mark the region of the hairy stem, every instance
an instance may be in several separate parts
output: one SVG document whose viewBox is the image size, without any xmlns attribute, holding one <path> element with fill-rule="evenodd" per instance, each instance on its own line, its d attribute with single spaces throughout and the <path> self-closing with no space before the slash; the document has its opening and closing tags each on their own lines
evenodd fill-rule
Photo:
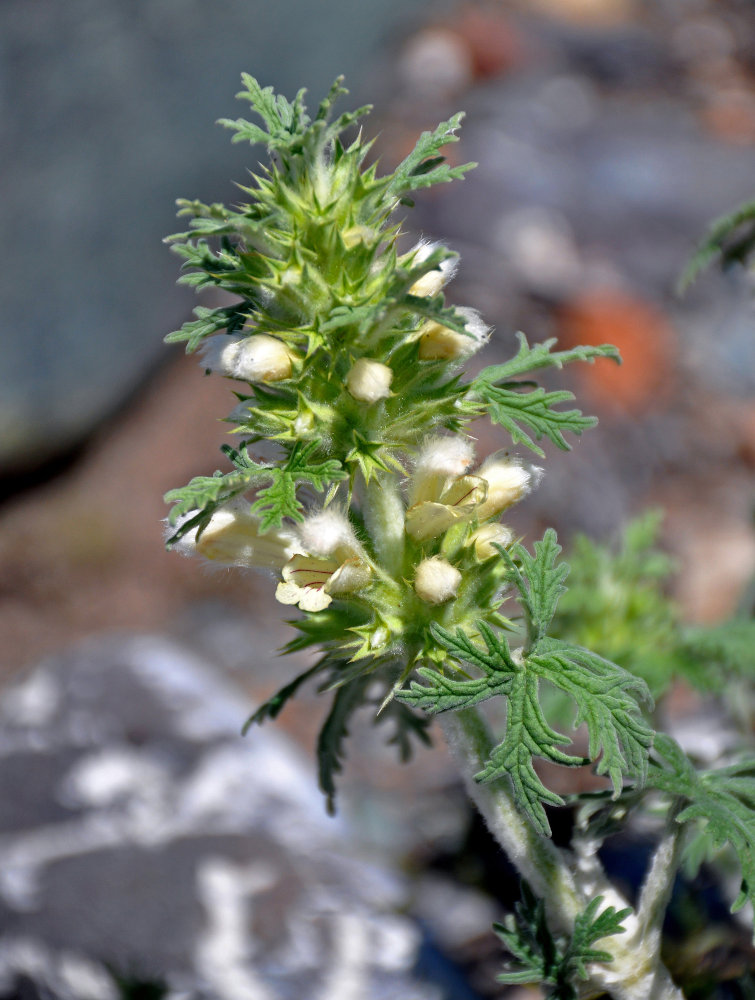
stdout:
<svg viewBox="0 0 755 1000">
<path fill-rule="evenodd" d="M 482 784 L 474 780 L 474 774 L 481 770 L 490 753 L 492 742 L 486 725 L 475 708 L 441 713 L 438 718 L 448 744 L 461 767 L 469 794 L 489 827 L 490 831 L 506 852 L 511 861 L 537 894 L 548 901 L 548 914 L 556 930 L 570 932 L 576 917 L 584 908 L 585 902 L 577 888 L 568 854 L 555 846 L 552 841 L 539 835 L 517 808 L 504 782 Z"/>
<path fill-rule="evenodd" d="M 474 774 L 481 770 L 493 745 L 486 724 L 475 708 L 460 711 L 439 713 L 438 718 L 449 746 L 461 768 L 470 795 L 494 836 L 518 871 L 545 902 L 547 915 L 554 929 L 569 934 L 573 931 L 575 918 L 596 895 L 602 895 L 607 905 L 624 907 L 626 902 L 608 880 L 596 856 L 590 858 L 587 868 L 570 853 L 556 847 L 550 840 L 539 835 L 521 814 L 504 782 L 482 784 L 474 781 Z M 593 964 L 590 968 L 590 979 L 584 986 L 584 996 L 606 991 L 616 1000 L 685 1000 L 660 961 L 660 938 L 657 932 L 657 910 L 664 905 L 659 876 L 652 881 L 659 891 L 649 889 L 653 868 L 663 863 L 660 856 L 669 857 L 668 849 L 662 844 L 646 881 L 647 911 L 653 917 L 647 925 L 634 913 L 625 921 L 626 933 L 613 936 L 603 942 L 614 958 L 610 964 Z"/>
<path fill-rule="evenodd" d="M 660 948 L 660 941 L 662 924 L 680 862 L 683 846 L 683 828 L 677 821 L 677 817 L 682 807 L 682 800 L 676 800 L 669 809 L 664 833 L 656 849 L 641 890 L 637 911 L 640 932 L 644 941 L 653 943 L 656 949 Z"/>
<path fill-rule="evenodd" d="M 405 532 L 404 522 L 405 508 L 396 477 L 387 475 L 382 477 L 372 476 L 365 489 L 362 507 L 366 527 L 375 545 L 377 557 L 383 569 L 392 576 L 400 576 L 404 554 Z"/>
</svg>

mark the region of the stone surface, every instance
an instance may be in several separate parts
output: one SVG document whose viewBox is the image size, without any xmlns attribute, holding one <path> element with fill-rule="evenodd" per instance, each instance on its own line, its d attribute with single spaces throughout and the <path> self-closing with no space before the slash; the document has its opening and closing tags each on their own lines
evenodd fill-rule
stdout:
<svg viewBox="0 0 755 1000">
<path fill-rule="evenodd" d="M 167 981 L 173 997 L 205 997 L 215 1000 L 384 1000 L 438 1000 L 439 991 L 411 975 L 422 937 L 416 925 L 397 911 L 407 900 L 401 882 L 351 846 L 345 822 L 326 818 L 309 762 L 275 729 L 256 730 L 247 740 L 238 738 L 247 701 L 184 647 L 155 635 L 118 639 L 106 636 L 44 663 L 7 694 L 0 710 L 0 751 L 3 805 L 0 815 L 0 996 L 26 979 L 43 995 L 46 987 L 56 999 L 115 996 L 106 966 L 125 974 Z"/>
<path fill-rule="evenodd" d="M 0 205 L 0 222 L 7 250 L 0 273 L 3 361 L 0 371 L 0 464 L 6 470 L 32 464 L 81 439 L 103 415 L 113 413 L 164 351 L 161 338 L 188 318 L 192 295 L 174 288 L 180 262 L 161 244 L 165 235 L 181 230 L 173 205 L 178 197 L 233 201 L 247 168 L 257 163 L 257 151 L 230 146 L 228 133 L 212 124 L 220 117 L 246 113 L 233 98 L 244 70 L 291 96 L 305 85 L 316 103 L 339 72 L 358 93 L 387 39 L 424 0 L 386 0 L 366 7 L 343 0 L 321 0 L 315 6 L 296 0 L 230 0 L 215 6 L 192 0 L 69 0 L 10 0 L 0 7 L 0 174 L 6 196 Z"/>
</svg>

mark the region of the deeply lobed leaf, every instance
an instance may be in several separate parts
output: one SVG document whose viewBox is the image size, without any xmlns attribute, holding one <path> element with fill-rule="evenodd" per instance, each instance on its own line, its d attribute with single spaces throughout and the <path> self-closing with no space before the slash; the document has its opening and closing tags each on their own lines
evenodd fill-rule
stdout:
<svg viewBox="0 0 755 1000">
<path fill-rule="evenodd" d="M 651 760 L 648 775 L 648 784 L 671 795 L 683 798 L 688 803 L 676 819 L 680 823 L 695 821 L 700 823 L 698 853 L 703 854 L 728 844 L 734 849 L 740 865 L 742 880 L 740 892 L 732 907 L 733 911 L 741 908 L 747 902 L 755 903 L 755 824 L 752 819 L 755 808 L 755 759 L 750 758 L 717 770 L 697 771 L 689 758 L 670 736 L 658 733 L 656 737 L 655 749 L 661 760 Z"/>
<path fill-rule="evenodd" d="M 406 703 L 431 713 L 469 708 L 497 695 L 507 698 L 506 730 L 475 779 L 486 782 L 506 777 L 511 781 L 516 801 L 542 834 L 550 832 L 544 804 L 559 805 L 563 800 L 543 785 L 532 764 L 536 756 L 564 766 L 580 766 L 588 761 L 558 749 L 572 740 L 553 729 L 548 723 L 540 703 L 539 682 L 546 681 L 569 696 L 576 706 L 575 726 L 585 722 L 589 736 L 589 759 L 597 763 L 597 772 L 607 774 L 617 795 L 627 774 L 645 782 L 653 732 L 642 717 L 642 707 L 653 704 L 647 685 L 620 667 L 591 652 L 545 635 L 557 606 L 567 568 L 555 561 L 560 551 L 555 534 L 550 528 L 530 555 L 521 545 L 513 551 L 518 563 L 504 550 L 500 551 L 509 564 L 509 577 L 517 590 L 528 624 L 529 646 L 512 654 L 505 635 L 496 636 L 485 622 L 476 623 L 487 648 L 483 649 L 460 629 L 454 634 L 435 624 L 432 628 L 433 639 L 458 663 L 476 667 L 480 677 L 460 677 L 426 666 L 418 671 L 422 682 L 415 680 L 396 696 Z"/>
</svg>

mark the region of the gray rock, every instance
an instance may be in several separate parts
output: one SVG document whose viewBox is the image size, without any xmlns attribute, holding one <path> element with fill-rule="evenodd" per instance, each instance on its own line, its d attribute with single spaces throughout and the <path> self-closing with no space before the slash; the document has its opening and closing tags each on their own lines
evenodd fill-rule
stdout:
<svg viewBox="0 0 755 1000">
<path fill-rule="evenodd" d="M 233 98 L 244 70 L 290 95 L 307 85 L 315 103 L 340 72 L 358 92 L 383 39 L 423 0 L 392 0 L 358 6 L 345 0 L 323 0 L 315 5 L 296 0 L 230 0 L 215 6 L 192 0 L 73 0 L 69 2 L 10 0 L 0 8 L 0 145 L 5 152 L 0 168 L 3 190 L 0 218 L 5 250 L 0 278 L 3 360 L 0 372 L 0 462 L 5 470 L 34 464 L 77 441 L 104 415 L 113 411 L 163 353 L 161 338 L 189 317 L 191 294 L 174 288 L 179 263 L 162 244 L 163 237 L 182 228 L 175 220 L 174 200 L 180 196 L 232 201 L 238 197 L 234 186 L 257 161 L 257 151 L 230 146 L 228 132 L 212 125 L 220 117 L 245 113 Z"/>
<path fill-rule="evenodd" d="M 326 818 L 310 765 L 277 730 L 264 728 L 241 740 L 238 733 L 248 707 L 244 696 L 212 674 L 206 664 L 179 645 L 157 636 L 94 640 L 37 668 L 0 706 L 0 751 L 3 803 L 0 819 L 0 991 L 22 978 L 60 998 L 112 997 L 104 966 L 143 977 L 165 979 L 176 997 L 211 997 L 215 1000 L 374 1000 L 398 996 L 411 1000 L 434 1000 L 438 992 L 411 975 L 421 937 L 414 923 L 397 912 L 407 897 L 397 878 L 357 853 L 344 821 Z"/>
</svg>

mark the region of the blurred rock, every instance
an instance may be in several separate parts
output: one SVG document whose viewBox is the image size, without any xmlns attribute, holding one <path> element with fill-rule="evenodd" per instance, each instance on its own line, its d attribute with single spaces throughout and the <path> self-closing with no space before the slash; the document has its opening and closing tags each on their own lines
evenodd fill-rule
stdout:
<svg viewBox="0 0 755 1000">
<path fill-rule="evenodd" d="M 103 638 L 43 664 L 9 695 L 0 710 L 3 810 L 0 820 L 0 918 L 4 933 L 0 953 L 0 990 L 27 978 L 45 997 L 109 1000 L 104 968 L 167 982 L 174 995 L 233 1000 L 380 1000 L 400 996 L 417 1000 L 438 1000 L 437 990 L 411 977 L 421 936 L 414 924 L 396 912 L 405 899 L 401 882 L 352 848 L 343 822 L 326 818 L 310 767 L 288 741 L 273 729 L 257 730 L 243 741 L 238 736 L 246 707 L 244 697 L 209 673 L 207 666 L 182 647 L 153 635 L 125 639 Z"/>
<path fill-rule="evenodd" d="M 424 29 L 409 40 L 399 63 L 399 70 L 407 87 L 420 99 L 429 99 L 449 96 L 467 87 L 473 80 L 473 65 L 471 55 L 462 38 L 448 28 L 437 27 Z"/>
</svg>

